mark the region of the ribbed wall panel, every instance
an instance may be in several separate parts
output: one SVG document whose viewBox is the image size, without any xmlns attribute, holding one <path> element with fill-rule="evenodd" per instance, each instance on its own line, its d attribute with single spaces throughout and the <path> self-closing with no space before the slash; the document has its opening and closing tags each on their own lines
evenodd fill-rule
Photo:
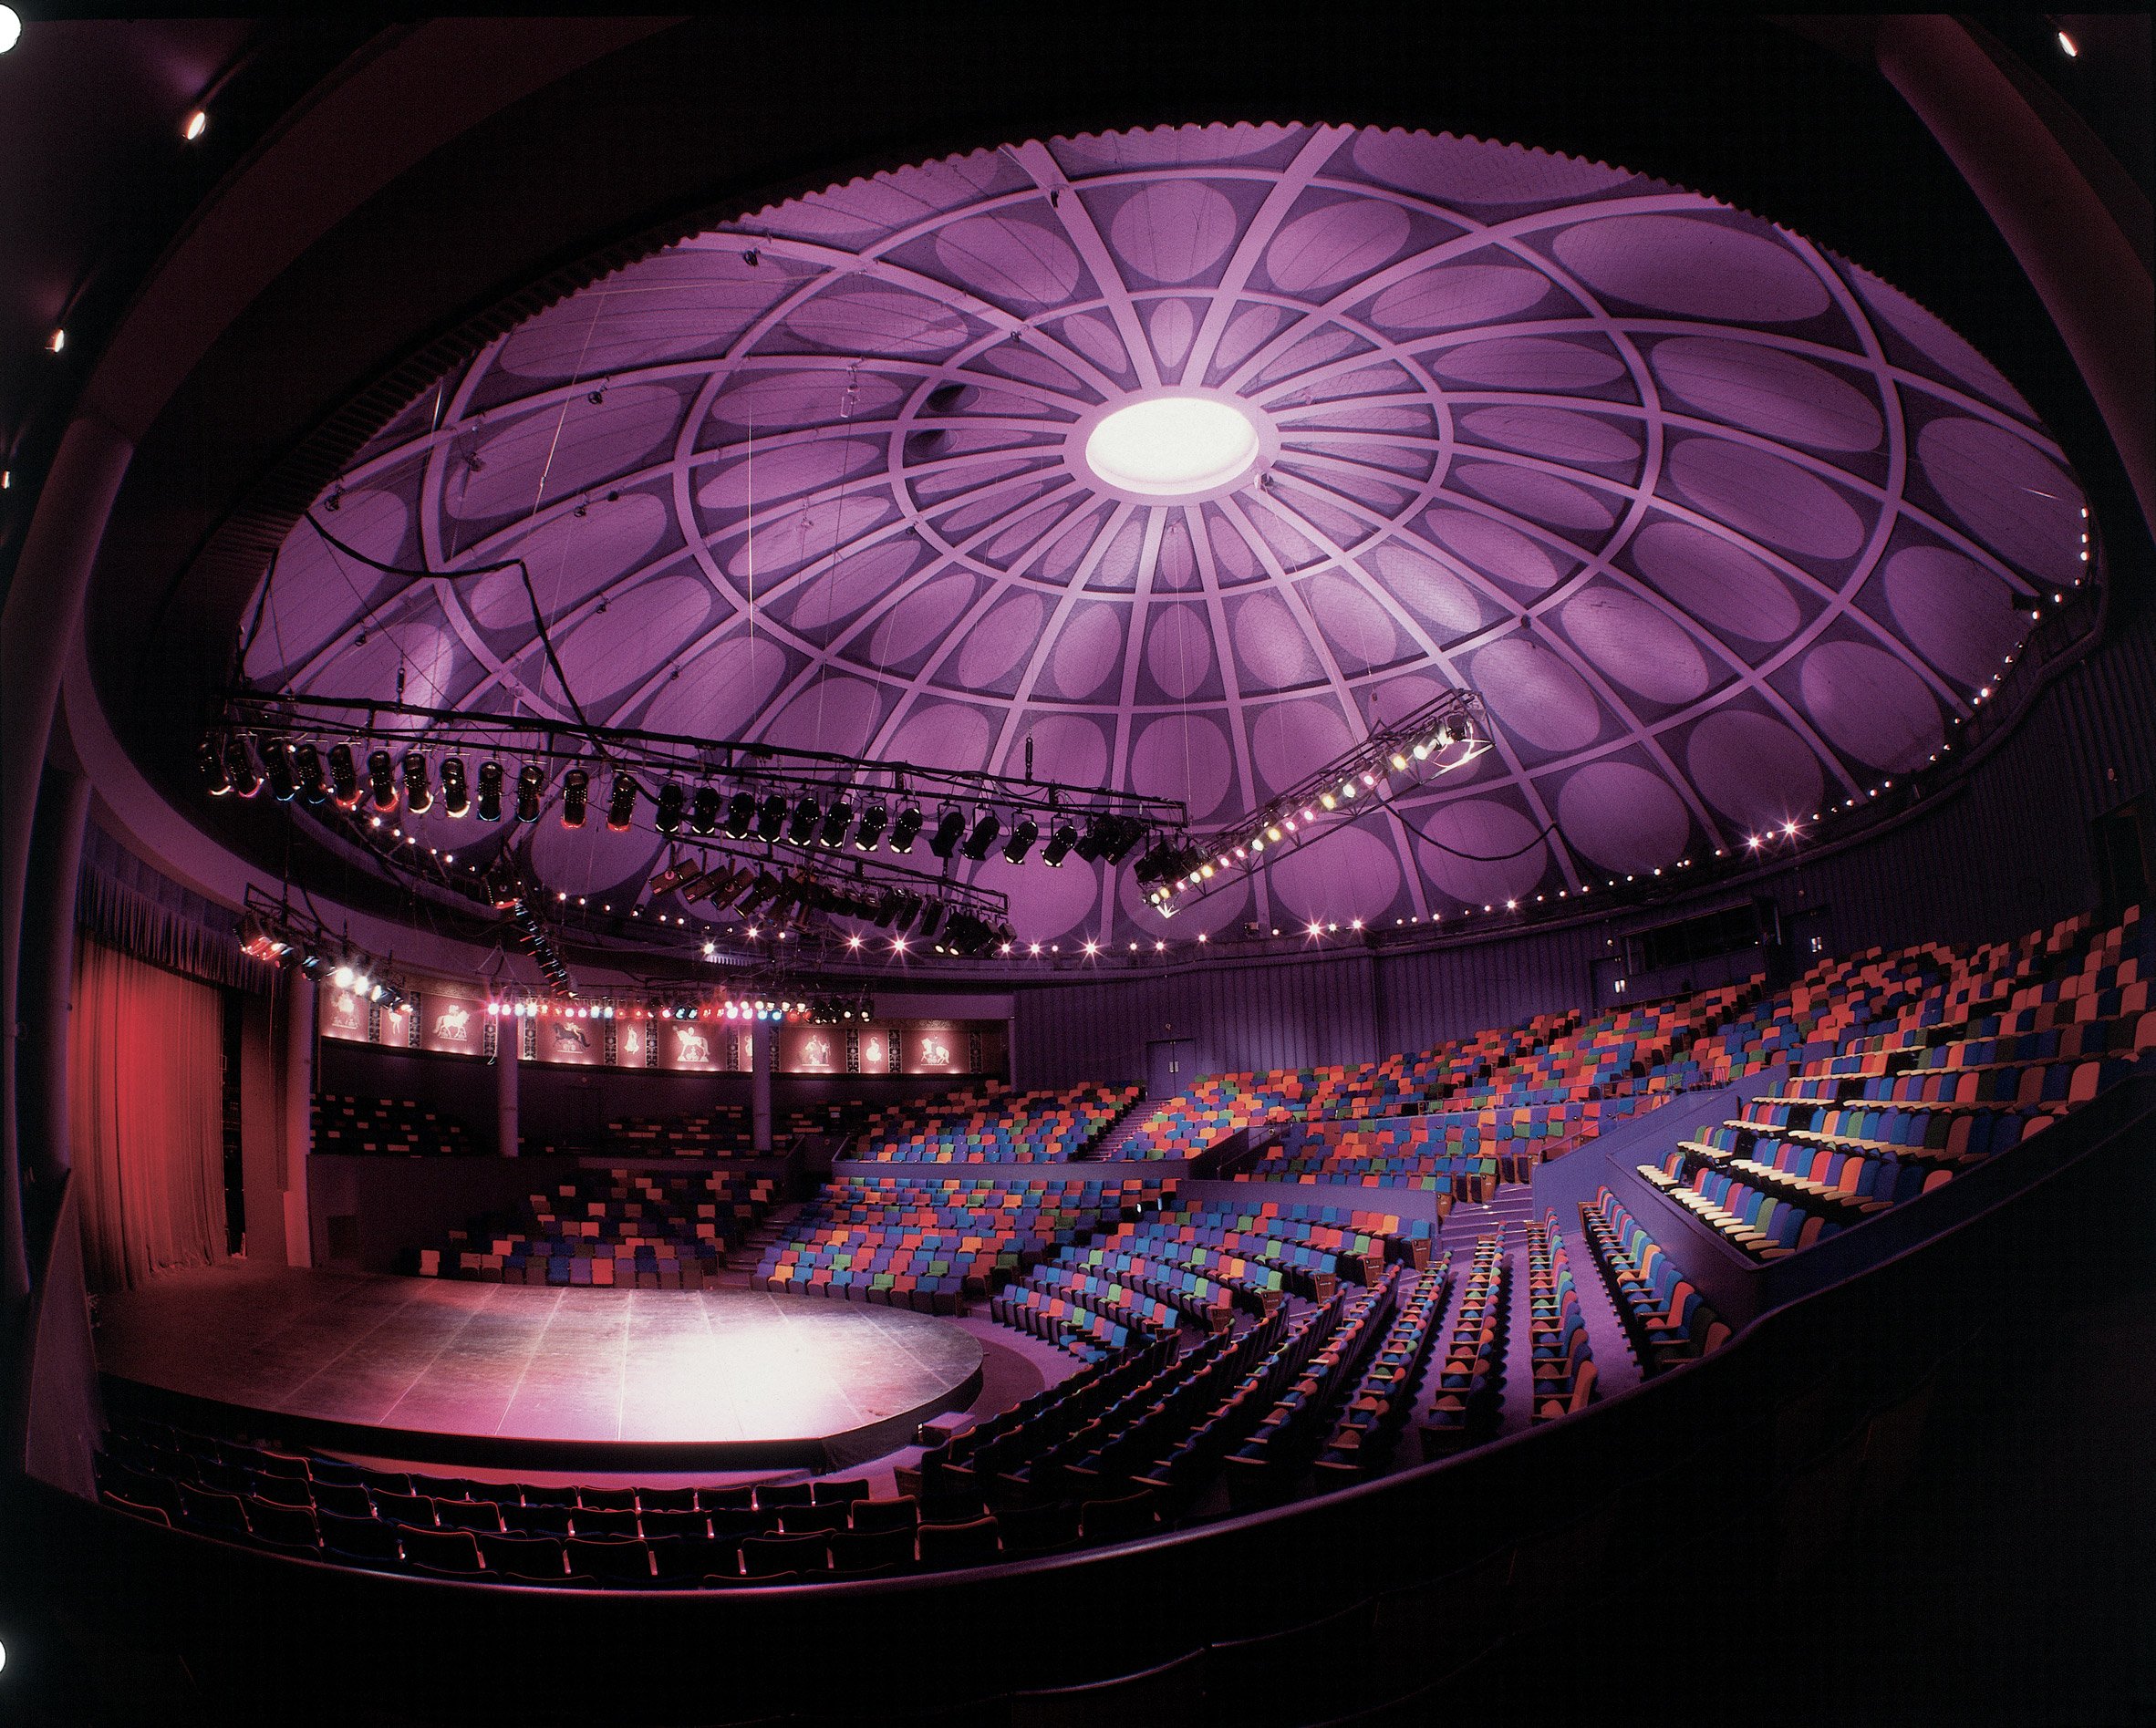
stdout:
<svg viewBox="0 0 2156 1728">
<path fill-rule="evenodd" d="M 2156 611 L 2146 610 L 2040 697 L 2009 739 L 1933 812 L 1866 845 L 1778 873 L 1757 884 L 1830 953 L 1928 939 L 1965 943 L 2023 932 L 2089 907 L 2098 896 L 2089 823 L 2156 782 Z M 1149 1040 L 1190 1038 L 1196 1072 L 1238 1071 L 1363 1060 L 1592 1002 L 1591 964 L 1612 950 L 1612 929 L 1585 926 L 1414 954 L 1350 953 L 1259 962 L 1200 963 L 1156 976 L 1116 977 L 1019 990 L 1014 1003 L 1022 1086 L 1145 1081 Z"/>
</svg>

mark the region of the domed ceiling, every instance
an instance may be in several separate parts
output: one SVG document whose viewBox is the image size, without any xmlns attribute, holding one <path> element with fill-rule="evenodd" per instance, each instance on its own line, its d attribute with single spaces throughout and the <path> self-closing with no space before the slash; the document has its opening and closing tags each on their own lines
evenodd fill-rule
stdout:
<svg viewBox="0 0 2156 1728">
<path fill-rule="evenodd" d="M 1470 140 L 1333 126 L 1192 127 L 1016 144 L 856 181 L 684 240 L 533 316 L 409 407 L 323 496 L 338 537 L 375 560 L 448 574 L 523 556 L 575 695 L 595 722 L 1021 774 L 1123 789 L 1184 801 L 1197 829 L 1238 816 L 1449 686 L 1480 692 L 1497 744 L 1470 768 L 1335 828 L 1164 923 L 1124 867 L 954 863 L 1008 895 L 1021 940 L 1170 938 L 1303 921 L 1423 919 L 1668 866 L 1839 803 L 1930 759 L 2052 596 L 2086 573 L 2084 502 L 2058 447 L 2001 374 L 1896 289 L 1770 222 L 1619 168 Z M 259 687 L 568 718 L 514 572 L 414 584 L 341 556 L 303 521 L 283 544 L 244 667 Z M 660 852 L 658 834 L 541 822 L 519 843 L 550 890 L 632 894 Z M 1179 469 L 1173 441 L 1094 437 L 1117 410 L 1169 398 L 1195 402 L 1215 441 Z"/>
</svg>

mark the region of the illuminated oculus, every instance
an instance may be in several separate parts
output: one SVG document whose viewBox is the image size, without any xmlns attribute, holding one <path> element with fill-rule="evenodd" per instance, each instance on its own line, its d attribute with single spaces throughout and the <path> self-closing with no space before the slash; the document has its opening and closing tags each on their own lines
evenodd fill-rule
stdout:
<svg viewBox="0 0 2156 1728">
<path fill-rule="evenodd" d="M 1207 397 L 1166 396 L 1133 403 L 1106 416 L 1093 429 L 1083 449 L 1086 465 L 1105 483 L 1125 491 L 1154 497 L 1177 497 L 1205 492 L 1237 480 L 1252 467 L 1261 449 L 1258 429 L 1246 413 L 1226 402 Z"/>
</svg>

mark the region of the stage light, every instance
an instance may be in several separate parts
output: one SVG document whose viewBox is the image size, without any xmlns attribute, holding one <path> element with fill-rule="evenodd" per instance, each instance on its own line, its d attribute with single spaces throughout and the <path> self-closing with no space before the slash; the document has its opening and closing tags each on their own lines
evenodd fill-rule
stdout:
<svg viewBox="0 0 2156 1728">
<path fill-rule="evenodd" d="M 481 764 L 478 776 L 477 812 L 481 820 L 491 823 L 500 822 L 504 814 L 503 805 L 504 770 L 499 761 L 490 761 Z"/>
<path fill-rule="evenodd" d="M 1078 833 L 1075 825 L 1066 821 L 1056 825 L 1042 855 L 1042 864 L 1050 867 L 1061 867 L 1069 854 L 1078 843 Z"/>
<path fill-rule="evenodd" d="M 697 835 L 709 837 L 716 834 L 720 818 L 721 805 L 720 794 L 715 788 L 707 785 L 699 787 L 690 802 L 689 826 Z"/>
<path fill-rule="evenodd" d="M 637 785 L 633 776 L 626 772 L 617 772 L 612 787 L 606 818 L 606 825 L 611 832 L 627 832 L 632 824 Z"/>
<path fill-rule="evenodd" d="M 441 765 L 442 799 L 445 814 L 451 818 L 460 819 L 467 815 L 471 808 L 471 797 L 465 765 L 461 758 L 451 755 L 445 758 Z"/>
<path fill-rule="evenodd" d="M 964 843 L 963 851 L 968 858 L 977 861 L 984 860 L 1000 830 L 1001 825 L 999 818 L 991 812 L 983 812 Z"/>
<path fill-rule="evenodd" d="M 2075 58 L 2078 56 L 2078 47 L 2075 38 L 2065 30 L 2059 30 L 2057 34 L 2057 39 L 2059 49 L 2067 57 Z"/>
<path fill-rule="evenodd" d="M 773 792 L 765 798 L 759 812 L 757 832 L 759 837 L 766 842 L 777 841 L 783 832 L 788 814 L 788 802 L 783 793 Z"/>
<path fill-rule="evenodd" d="M 682 823 L 685 797 L 684 790 L 678 781 L 669 780 L 662 787 L 657 802 L 656 826 L 660 833 L 670 837 L 679 833 Z"/>
<path fill-rule="evenodd" d="M 224 761 L 223 752 L 214 738 L 204 736 L 198 747 L 198 766 L 207 792 L 212 796 L 227 796 L 233 791 L 233 781 Z"/>
<path fill-rule="evenodd" d="M 588 771 L 581 768 L 568 770 L 564 778 L 561 822 L 564 828 L 577 829 L 585 825 L 587 811 L 589 779 Z"/>
<path fill-rule="evenodd" d="M 752 795 L 745 792 L 737 792 L 729 799 L 724 820 L 724 829 L 730 838 L 739 841 L 746 838 L 755 822 L 756 803 Z"/>
<path fill-rule="evenodd" d="M 1015 864 L 1022 862 L 1038 837 L 1039 828 L 1036 820 L 1030 814 L 1021 816 L 1014 824 L 1010 838 L 1002 851 L 1006 861 Z"/>
<path fill-rule="evenodd" d="M 842 795 L 825 814 L 817 840 L 819 845 L 827 849 L 836 848 L 843 843 L 853 820 L 853 810 L 850 802 Z"/>
<path fill-rule="evenodd" d="M 887 847 L 894 854 L 909 855 L 923 824 L 923 813 L 917 806 L 909 805 L 903 809 L 892 828 Z"/>
<path fill-rule="evenodd" d="M 397 810 L 399 801 L 392 759 L 388 750 L 378 749 L 368 752 L 368 770 L 371 804 L 377 812 L 386 814 Z"/>
<path fill-rule="evenodd" d="M 519 771 L 516 801 L 516 820 L 527 823 L 536 823 L 541 813 L 544 771 L 537 763 L 527 763 Z"/>
<path fill-rule="evenodd" d="M 805 849 L 814 843 L 821 812 L 816 799 L 804 793 L 794 806 L 786 837 L 789 843 Z"/>
<path fill-rule="evenodd" d="M 412 750 L 405 753 L 402 765 L 406 805 L 413 816 L 422 816 L 432 808 L 434 798 L 429 781 L 428 761 L 422 752 Z"/>
<path fill-rule="evenodd" d="M 869 804 L 862 813 L 854 834 L 853 843 L 856 850 L 865 853 L 874 852 L 889 821 L 887 806 L 879 802 Z"/>
<path fill-rule="evenodd" d="M 298 783 L 292 747 L 283 740 L 275 740 L 264 746 L 262 755 L 264 770 L 274 798 L 280 802 L 290 802 L 298 793 Z"/>
<path fill-rule="evenodd" d="M 11 51 L 20 39 L 23 26 L 20 16 L 13 7 L 0 5 L 0 55 Z"/>
<path fill-rule="evenodd" d="M 303 741 L 294 749 L 293 755 L 300 796 L 309 806 L 317 806 L 326 802 L 330 794 L 321 756 L 316 745 L 311 742 Z"/>
</svg>

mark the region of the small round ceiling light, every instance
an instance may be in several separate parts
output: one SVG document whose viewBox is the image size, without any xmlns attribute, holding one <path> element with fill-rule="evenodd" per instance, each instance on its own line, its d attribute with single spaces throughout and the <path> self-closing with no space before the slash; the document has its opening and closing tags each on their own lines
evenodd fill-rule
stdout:
<svg viewBox="0 0 2156 1728">
<path fill-rule="evenodd" d="M 1247 412 L 1228 401 L 1208 396 L 1166 395 L 1136 401 L 1110 412 L 1094 425 L 1084 443 L 1084 463 L 1101 481 L 1120 491 L 1149 497 L 1179 498 L 1211 491 L 1238 481 L 1254 465 L 1262 449 L 1259 429 Z"/>
</svg>

